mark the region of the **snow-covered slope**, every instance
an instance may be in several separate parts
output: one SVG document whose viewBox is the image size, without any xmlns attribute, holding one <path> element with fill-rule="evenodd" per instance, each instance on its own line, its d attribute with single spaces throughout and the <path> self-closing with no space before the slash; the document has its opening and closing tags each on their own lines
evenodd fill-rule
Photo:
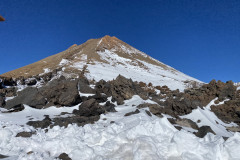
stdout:
<svg viewBox="0 0 240 160">
<path fill-rule="evenodd" d="M 5 115 L 0 114 L 0 153 L 9 156 L 9 160 L 21 159 L 22 160 L 52 160 L 60 154 L 64 152 L 68 154 L 73 160 L 104 160 L 123 160 L 144 160 L 148 159 L 155 160 L 236 160 L 240 158 L 239 154 L 240 146 L 240 134 L 237 132 L 226 141 L 220 136 L 209 133 L 203 138 L 199 138 L 185 130 L 178 131 L 168 120 L 167 117 L 160 118 L 153 115 L 149 116 L 145 111 L 147 108 L 140 109 L 140 113 L 129 116 L 123 116 L 127 113 L 136 110 L 136 105 L 144 103 L 156 103 L 150 100 L 143 100 L 139 96 L 135 96 L 131 99 L 125 101 L 125 105 L 121 105 L 116 107 L 117 112 L 109 113 L 101 116 L 100 120 L 93 124 L 88 124 L 83 127 L 79 127 L 76 125 L 70 125 L 66 128 L 61 128 L 57 126 L 47 130 L 39 129 L 31 138 L 15 137 L 18 132 L 27 131 L 35 131 L 35 129 L 24 124 L 30 118 L 41 119 L 47 111 L 51 118 L 64 110 L 69 113 L 77 107 L 63 108 L 58 108 L 52 107 L 45 110 L 39 110 L 28 107 L 22 112 L 14 113 L 9 113 Z M 21 115 L 30 115 L 32 117 L 25 117 Z M 11 117 L 12 121 L 4 118 Z"/>
<path fill-rule="evenodd" d="M 182 90 L 190 84 L 185 82 L 189 82 L 193 81 L 200 82 L 196 79 L 186 75 L 180 72 L 169 66 L 164 64 L 159 61 L 136 49 L 120 40 L 115 37 L 106 36 L 99 39 L 92 39 L 81 45 L 74 45 L 65 51 L 47 58 L 40 61 L 13 71 L 3 74 L 3 76 L 19 77 L 21 75 L 30 76 L 47 72 L 57 69 L 62 70 L 59 74 L 68 76 L 73 77 L 77 77 L 81 74 L 83 74 L 91 80 L 95 80 L 97 81 L 102 79 L 107 80 L 111 80 L 115 78 L 120 74 L 135 81 L 141 81 L 147 83 L 151 83 L 156 86 L 159 85 L 161 86 L 166 85 L 171 89 L 178 89 Z"/>
</svg>

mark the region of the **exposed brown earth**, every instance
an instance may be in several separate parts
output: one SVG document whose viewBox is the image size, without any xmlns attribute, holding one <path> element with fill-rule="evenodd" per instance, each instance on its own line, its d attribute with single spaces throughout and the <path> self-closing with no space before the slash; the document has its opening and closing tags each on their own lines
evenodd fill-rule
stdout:
<svg viewBox="0 0 240 160">
<path fill-rule="evenodd" d="M 75 44 L 64 51 L 54 55 L 46 58 L 34 63 L 20 68 L 0 75 L 0 76 L 5 77 L 10 77 L 15 78 L 24 77 L 26 78 L 35 76 L 44 73 L 44 69 L 54 70 L 57 69 L 62 70 L 63 66 L 65 68 L 64 72 L 71 75 L 76 77 L 81 74 L 81 70 L 77 70 L 77 69 L 71 66 L 77 62 L 84 62 L 86 69 L 88 64 L 95 64 L 96 62 L 109 63 L 109 62 L 101 58 L 98 52 L 102 52 L 106 49 L 110 50 L 114 48 L 114 51 L 118 56 L 126 58 L 131 60 L 132 65 L 137 65 L 146 69 L 147 69 L 141 61 L 147 62 L 147 63 L 159 66 L 165 69 L 175 72 L 176 70 L 158 61 L 153 59 L 146 54 L 136 49 L 115 37 L 106 36 L 98 39 L 91 39 L 84 43 L 80 45 Z M 61 66 L 59 64 L 63 58 L 70 62 Z M 86 60 L 81 57 L 85 55 L 87 58 Z"/>
</svg>

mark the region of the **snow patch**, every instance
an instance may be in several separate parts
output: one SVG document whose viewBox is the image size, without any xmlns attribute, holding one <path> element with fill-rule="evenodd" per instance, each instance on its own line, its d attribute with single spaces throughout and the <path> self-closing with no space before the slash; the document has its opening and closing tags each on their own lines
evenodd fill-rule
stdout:
<svg viewBox="0 0 240 160">
<path fill-rule="evenodd" d="M 66 59 L 62 59 L 60 63 L 59 64 L 60 66 L 68 64 L 70 62 Z"/>
<path fill-rule="evenodd" d="M 44 68 L 44 73 L 49 73 L 51 70 L 48 68 Z"/>
</svg>

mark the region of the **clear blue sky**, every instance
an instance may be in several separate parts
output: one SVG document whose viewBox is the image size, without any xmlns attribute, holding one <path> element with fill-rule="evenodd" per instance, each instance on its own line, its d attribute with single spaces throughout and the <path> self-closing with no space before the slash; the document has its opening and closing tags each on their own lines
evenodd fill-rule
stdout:
<svg viewBox="0 0 240 160">
<path fill-rule="evenodd" d="M 34 62 L 46 57 L 57 53 L 66 49 L 73 44 L 80 44 L 91 38 L 99 38 L 105 35 L 115 36 L 138 49 L 163 62 L 191 76 L 208 83 L 211 79 L 240 81 L 240 0 L 83 0 L 0 0 L 0 14 L 7 20 L 0 23 L 0 74 Z"/>
</svg>

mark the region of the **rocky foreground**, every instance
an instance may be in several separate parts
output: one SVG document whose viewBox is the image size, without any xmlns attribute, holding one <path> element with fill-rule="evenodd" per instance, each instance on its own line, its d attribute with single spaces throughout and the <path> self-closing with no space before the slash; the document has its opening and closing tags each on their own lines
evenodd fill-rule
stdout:
<svg viewBox="0 0 240 160">
<path fill-rule="evenodd" d="M 211 110 L 218 116 L 218 118 L 227 123 L 233 122 L 240 125 L 240 92 L 231 80 L 225 83 L 218 81 L 212 80 L 209 84 L 205 84 L 197 88 L 189 88 L 184 90 L 184 92 L 179 92 L 179 90 L 171 90 L 166 86 L 154 86 L 150 83 L 146 84 L 142 82 L 135 82 L 120 75 L 115 80 L 109 81 L 100 80 L 99 82 L 90 82 L 84 77 L 73 79 L 68 79 L 62 76 L 58 78 L 54 77 L 52 73 L 26 79 L 23 78 L 14 80 L 11 78 L 1 78 L 0 88 L 0 107 L 6 109 L 3 113 L 23 111 L 25 104 L 33 108 L 42 109 L 54 106 L 60 107 L 67 106 L 71 107 L 75 105 L 80 104 L 78 109 L 73 111 L 74 116 L 70 118 L 52 120 L 48 118 L 44 119 L 44 121 L 52 121 L 45 125 L 41 125 L 40 122 L 31 122 L 27 123 L 36 127 L 45 128 L 50 125 L 55 125 L 66 126 L 70 123 L 76 123 L 79 125 L 83 125 L 87 123 L 93 122 L 99 119 L 99 115 L 109 112 L 115 112 L 115 104 L 120 105 L 124 104 L 124 101 L 131 99 L 134 95 L 138 95 L 145 100 L 150 99 L 157 104 L 149 104 L 145 103 L 138 106 L 138 108 L 148 107 L 151 113 L 160 117 L 164 114 L 170 115 L 172 118 L 171 122 L 181 119 L 178 117 L 184 115 L 191 113 L 195 109 L 199 107 L 201 108 L 209 104 L 212 100 L 218 98 L 213 102 L 216 104 L 211 106 Z M 239 131 L 238 126 L 235 130 Z M 106 103 L 103 105 L 99 105 L 102 103 Z"/>
<path fill-rule="evenodd" d="M 0 99 L 1 115 L 8 116 L 6 115 L 23 112 L 29 107 L 41 111 L 46 110 L 54 106 L 58 108 L 69 107 L 69 108 L 76 107 L 70 112 L 62 112 L 58 115 L 53 117 L 44 113 L 44 118 L 40 119 L 29 118 L 26 124 L 34 128 L 29 131 L 23 131 L 16 133 L 16 137 L 26 137 L 36 136 L 39 129 L 47 133 L 58 126 L 60 127 L 67 128 L 72 125 L 83 126 L 105 120 L 100 116 L 118 112 L 124 119 L 131 116 L 145 114 L 150 117 L 156 116 L 159 119 L 165 119 L 169 122 L 178 130 L 185 130 L 192 133 L 198 137 L 203 138 L 209 133 L 214 135 L 218 134 L 217 130 L 211 126 L 205 125 L 199 126 L 198 123 L 201 123 L 201 118 L 196 122 L 189 118 L 184 117 L 198 109 L 205 110 L 206 106 L 211 104 L 209 110 L 215 114 L 224 124 L 235 124 L 231 126 L 225 126 L 227 133 L 240 132 L 240 92 L 231 80 L 225 83 L 213 80 L 208 84 L 204 84 L 198 87 L 185 89 L 183 93 L 178 90 L 171 90 L 166 86 L 154 86 L 150 83 L 146 84 L 142 82 L 135 82 L 120 75 L 116 79 L 109 81 L 101 80 L 97 82 L 93 81 L 89 82 L 88 79 L 83 76 L 73 79 L 62 77 L 53 72 L 25 79 L 24 77 L 16 79 L 1 77 L 0 84 Z M 130 103 L 133 110 L 122 114 L 116 107 L 125 105 L 129 107 Z M 64 153 L 58 156 L 61 159 L 70 159 L 69 154 Z M 137 104 L 127 102 L 135 98 L 143 100 Z M 114 119 L 108 123 L 115 124 Z M 230 136 L 222 136 L 226 139 Z M 219 125 L 218 120 L 215 125 Z M 29 155 L 33 153 L 29 151 Z"/>
</svg>

